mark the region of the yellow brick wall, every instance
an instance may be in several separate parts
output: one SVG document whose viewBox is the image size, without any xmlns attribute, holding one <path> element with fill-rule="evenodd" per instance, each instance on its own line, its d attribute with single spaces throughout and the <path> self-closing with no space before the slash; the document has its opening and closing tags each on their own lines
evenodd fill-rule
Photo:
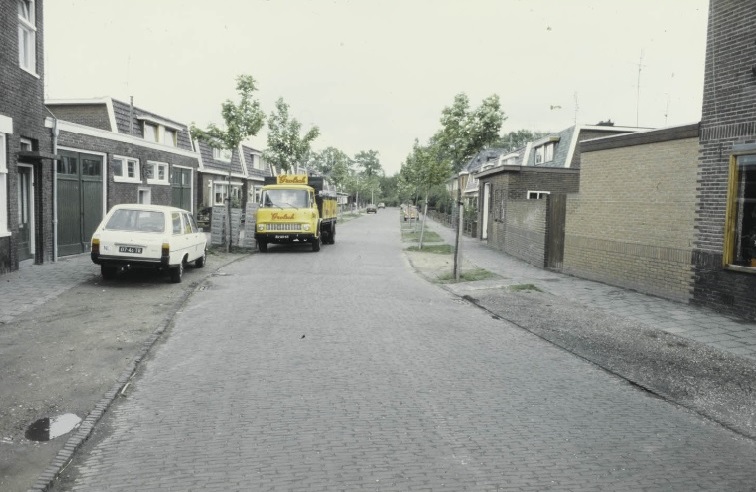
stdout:
<svg viewBox="0 0 756 492">
<path fill-rule="evenodd" d="M 564 272 L 677 300 L 690 300 L 692 285 L 691 251 L 693 246 L 698 154 L 698 138 L 681 139 L 582 153 L 581 160 L 580 193 L 568 196 L 565 233 Z"/>
</svg>

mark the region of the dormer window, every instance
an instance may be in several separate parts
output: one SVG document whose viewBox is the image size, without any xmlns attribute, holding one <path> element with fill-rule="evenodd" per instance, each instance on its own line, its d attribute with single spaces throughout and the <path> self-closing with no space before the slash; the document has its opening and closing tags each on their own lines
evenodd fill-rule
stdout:
<svg viewBox="0 0 756 492">
<path fill-rule="evenodd" d="M 178 147 L 178 133 L 182 128 L 161 119 L 146 115 L 141 115 L 136 117 L 142 123 L 143 131 L 143 138 L 148 141 L 162 144 L 173 147 Z"/>
<path fill-rule="evenodd" d="M 224 162 L 231 162 L 233 153 L 230 149 L 217 148 L 213 148 L 213 159 Z"/>
<path fill-rule="evenodd" d="M 34 74 L 36 73 L 36 38 L 35 5 L 34 0 L 17 0 L 18 10 L 18 29 L 19 51 L 19 65 L 24 70 Z"/>
<path fill-rule="evenodd" d="M 144 123 L 144 139 L 151 142 L 158 142 L 158 126 L 145 122 Z"/>
<path fill-rule="evenodd" d="M 553 161 L 555 144 L 554 142 L 550 142 L 536 147 L 535 152 L 535 163 L 536 165 L 545 163 Z"/>
</svg>

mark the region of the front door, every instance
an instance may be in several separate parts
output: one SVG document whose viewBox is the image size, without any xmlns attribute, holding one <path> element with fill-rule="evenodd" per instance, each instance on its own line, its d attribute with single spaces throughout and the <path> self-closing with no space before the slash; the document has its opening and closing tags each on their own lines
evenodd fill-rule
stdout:
<svg viewBox="0 0 756 492">
<path fill-rule="evenodd" d="M 34 193 L 33 166 L 18 163 L 18 229 L 19 233 L 18 240 L 18 248 L 19 262 L 33 258 L 35 252 L 34 233 Z"/>
</svg>

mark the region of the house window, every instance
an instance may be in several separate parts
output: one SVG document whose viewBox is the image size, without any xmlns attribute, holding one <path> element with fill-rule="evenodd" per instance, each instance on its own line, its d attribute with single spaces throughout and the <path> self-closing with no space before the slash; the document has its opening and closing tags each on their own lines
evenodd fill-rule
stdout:
<svg viewBox="0 0 756 492">
<path fill-rule="evenodd" d="M 756 154 L 735 156 L 731 157 L 726 217 L 724 261 L 726 265 L 752 268 L 756 269 Z"/>
<path fill-rule="evenodd" d="M 160 184 L 169 185 L 169 167 L 167 163 L 148 161 L 145 167 L 145 174 L 148 184 Z"/>
<path fill-rule="evenodd" d="M 112 164 L 114 175 L 114 181 L 119 182 L 141 182 L 141 179 L 139 169 L 139 162 L 137 159 L 118 156 L 114 156 L 112 160 Z"/>
<path fill-rule="evenodd" d="M 8 172 L 7 165 L 7 155 L 6 146 L 7 138 L 5 133 L 0 133 L 0 236 L 8 236 L 8 221 L 7 198 L 7 176 Z"/>
<path fill-rule="evenodd" d="M 17 0 L 19 25 L 18 29 L 19 51 L 19 64 L 22 69 L 32 73 L 36 73 L 36 36 L 35 7 L 34 0 Z"/>
<path fill-rule="evenodd" d="M 213 158 L 220 161 L 227 162 L 231 162 L 232 158 L 232 150 L 228 149 L 213 148 Z"/>
<path fill-rule="evenodd" d="M 163 136 L 162 140 L 163 144 L 175 147 L 177 146 L 177 132 L 173 130 L 168 129 L 164 129 Z"/>
<path fill-rule="evenodd" d="M 214 183 L 214 205 L 218 206 L 219 205 L 224 205 L 226 199 L 228 195 L 228 185 L 225 183 Z"/>
<path fill-rule="evenodd" d="M 554 155 L 554 150 L 555 144 L 552 142 L 536 147 L 535 152 L 535 165 L 553 161 Z"/>
<path fill-rule="evenodd" d="M 548 194 L 549 196 L 550 192 L 548 191 L 528 191 L 527 195 L 527 199 L 529 200 L 538 199 L 545 199 Z"/>
<path fill-rule="evenodd" d="M 145 140 L 153 142 L 158 142 L 158 126 L 145 122 L 143 131 Z"/>
</svg>

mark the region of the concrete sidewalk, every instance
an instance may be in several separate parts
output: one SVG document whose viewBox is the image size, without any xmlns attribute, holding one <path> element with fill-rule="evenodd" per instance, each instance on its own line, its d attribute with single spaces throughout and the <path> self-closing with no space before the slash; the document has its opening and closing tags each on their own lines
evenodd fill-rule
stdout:
<svg viewBox="0 0 756 492">
<path fill-rule="evenodd" d="M 502 277 L 497 279 L 448 285 L 458 295 L 475 297 L 475 291 L 524 284 L 533 284 L 543 291 L 571 302 L 582 304 L 593 309 L 599 309 L 625 319 L 644 324 L 659 330 L 704 344 L 730 354 L 756 359 L 756 323 L 746 321 L 721 315 L 711 310 L 664 299 L 630 290 L 538 268 L 490 247 L 483 241 L 465 236 L 462 240 L 462 259 Z M 456 231 L 428 218 L 425 226 L 439 234 L 447 244 L 454 244 Z"/>
</svg>

